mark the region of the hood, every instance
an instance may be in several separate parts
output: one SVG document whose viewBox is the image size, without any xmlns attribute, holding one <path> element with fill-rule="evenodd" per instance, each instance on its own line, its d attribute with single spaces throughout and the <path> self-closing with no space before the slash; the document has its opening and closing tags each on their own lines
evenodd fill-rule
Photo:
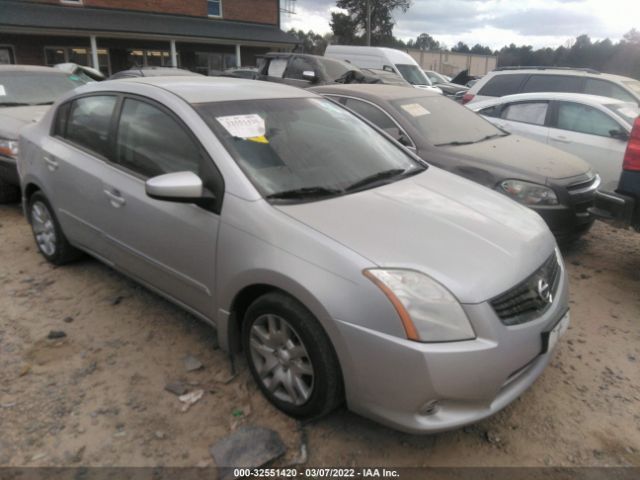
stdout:
<svg viewBox="0 0 640 480">
<path fill-rule="evenodd" d="M 537 178 L 541 181 L 554 180 L 577 176 L 587 172 L 591 169 L 588 164 L 580 158 L 551 146 L 513 134 L 510 135 L 468 145 L 442 147 L 438 148 L 456 155 L 463 155 L 476 162 L 480 162 L 485 165 L 492 165 L 497 168 L 508 169 L 514 176 L 521 175 L 521 179 L 525 180 L 529 177 Z"/>
<path fill-rule="evenodd" d="M 483 302 L 509 289 L 535 271 L 553 252 L 556 241 L 539 215 L 499 194 L 469 181 L 431 166 L 427 171 L 413 177 L 377 188 L 322 201 L 293 205 L 277 205 L 279 210 L 354 251 L 378 266 L 413 269 L 423 272 L 445 285 L 461 302 L 470 304 Z"/>
<path fill-rule="evenodd" d="M 5 107 L 0 107 L 0 136 L 10 139 L 17 139 L 21 128 L 26 124 L 39 121 L 49 109 L 51 105 L 39 105 L 37 106 Z"/>
<path fill-rule="evenodd" d="M 469 90 L 469 88 L 463 85 L 456 84 L 450 83 L 439 83 L 441 84 L 437 84 L 437 87 L 441 89 L 444 93 L 452 93 L 465 92 Z"/>
</svg>

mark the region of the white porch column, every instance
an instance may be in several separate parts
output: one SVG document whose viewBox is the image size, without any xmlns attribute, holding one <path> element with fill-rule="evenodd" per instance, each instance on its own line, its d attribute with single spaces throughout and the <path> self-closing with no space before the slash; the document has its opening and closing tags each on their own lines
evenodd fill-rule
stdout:
<svg viewBox="0 0 640 480">
<path fill-rule="evenodd" d="M 173 69 L 178 67 L 177 55 L 176 46 L 175 40 L 171 40 L 170 43 L 171 67 L 172 65 Z"/>
<path fill-rule="evenodd" d="M 235 48 L 236 54 L 235 53 L 236 61 L 236 67 L 239 68 L 242 66 L 241 57 L 241 46 L 240 44 L 236 44 Z"/>
<path fill-rule="evenodd" d="M 93 67 L 97 70 L 99 70 L 99 62 L 97 45 L 96 36 L 92 35 L 90 38 L 91 50 Z"/>
</svg>

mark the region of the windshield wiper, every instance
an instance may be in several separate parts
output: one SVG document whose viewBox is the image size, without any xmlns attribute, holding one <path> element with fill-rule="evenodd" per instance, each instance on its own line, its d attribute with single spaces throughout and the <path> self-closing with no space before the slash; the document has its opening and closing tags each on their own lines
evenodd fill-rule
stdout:
<svg viewBox="0 0 640 480">
<path fill-rule="evenodd" d="M 493 138 L 506 136 L 510 134 L 506 132 L 505 133 L 495 134 L 488 135 L 477 140 L 471 141 L 454 141 L 443 143 L 433 145 L 437 147 L 444 146 L 455 146 L 468 145 L 482 142 Z"/>
<path fill-rule="evenodd" d="M 325 197 L 343 194 L 342 190 L 335 189 L 318 186 L 312 187 L 305 187 L 278 192 L 267 195 L 265 198 L 272 199 L 293 199 L 313 197 Z"/>
<path fill-rule="evenodd" d="M 421 169 L 410 170 L 412 169 L 405 169 L 397 168 L 393 169 L 385 170 L 375 173 L 355 182 L 347 187 L 344 191 L 351 191 L 355 190 L 386 180 L 397 177 L 420 170 Z"/>
<path fill-rule="evenodd" d="M 28 106 L 32 105 L 30 103 L 18 102 L 0 102 L 0 106 L 8 107 L 19 106 Z"/>
<path fill-rule="evenodd" d="M 433 145 L 437 147 L 442 146 L 456 146 L 467 145 L 475 143 L 474 141 L 452 141 L 450 142 L 443 143 L 437 144 Z"/>
</svg>

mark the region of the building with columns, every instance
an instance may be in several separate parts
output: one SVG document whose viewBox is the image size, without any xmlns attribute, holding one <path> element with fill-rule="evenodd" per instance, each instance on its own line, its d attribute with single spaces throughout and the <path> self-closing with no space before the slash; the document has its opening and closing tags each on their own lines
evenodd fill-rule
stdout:
<svg viewBox="0 0 640 480">
<path fill-rule="evenodd" d="M 0 0 L 0 63 L 44 65 L 71 62 L 99 68 L 106 76 L 131 67 L 156 66 L 176 66 L 209 75 L 233 67 L 256 65 L 256 57 L 270 51 L 289 51 L 295 46 L 297 40 L 280 29 L 280 0 Z"/>
</svg>

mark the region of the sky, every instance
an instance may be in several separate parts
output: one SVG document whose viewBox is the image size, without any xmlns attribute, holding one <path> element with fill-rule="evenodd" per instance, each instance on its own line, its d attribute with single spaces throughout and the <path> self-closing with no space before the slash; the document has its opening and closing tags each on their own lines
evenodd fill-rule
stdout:
<svg viewBox="0 0 640 480">
<path fill-rule="evenodd" d="M 532 45 L 536 48 L 549 47 L 555 48 L 568 42 L 581 34 L 587 34 L 594 40 L 608 38 L 616 41 L 633 28 L 640 30 L 640 0 L 413 0 L 411 8 L 405 13 L 395 12 L 394 17 L 396 21 L 393 35 L 406 41 L 423 33 L 428 33 L 446 46 L 451 47 L 461 40 L 471 46 L 477 43 L 497 49 L 510 43 Z M 330 25 L 331 11 L 340 11 L 335 6 L 335 0 L 296 0 L 295 15 L 283 15 L 283 29 L 295 28 L 324 34 L 331 31 Z"/>
</svg>

